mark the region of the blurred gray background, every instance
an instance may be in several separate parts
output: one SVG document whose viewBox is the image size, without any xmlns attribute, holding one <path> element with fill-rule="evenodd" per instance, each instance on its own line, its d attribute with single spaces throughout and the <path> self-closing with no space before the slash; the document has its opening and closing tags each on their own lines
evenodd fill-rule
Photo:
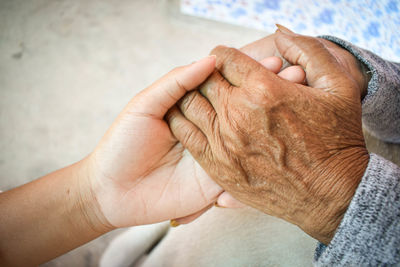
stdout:
<svg viewBox="0 0 400 267">
<path fill-rule="evenodd" d="M 175 66 L 190 63 L 206 55 L 214 46 L 221 44 L 238 47 L 262 37 L 267 34 L 258 31 L 200 19 L 179 14 L 179 1 L 124 0 L 112 1 L 102 0 L 66 1 L 36 0 L 32 1 L 16 0 L 0 0 L 0 186 L 0 190 L 7 190 L 30 181 L 52 171 L 80 160 L 91 151 L 122 108 L 135 94 Z M 45 266 L 96 266 L 98 258 L 110 238 L 119 231 L 109 234 L 51 262 Z M 366 134 L 369 149 L 378 153 L 399 164 L 400 159 L 399 146 L 385 144 Z"/>
</svg>

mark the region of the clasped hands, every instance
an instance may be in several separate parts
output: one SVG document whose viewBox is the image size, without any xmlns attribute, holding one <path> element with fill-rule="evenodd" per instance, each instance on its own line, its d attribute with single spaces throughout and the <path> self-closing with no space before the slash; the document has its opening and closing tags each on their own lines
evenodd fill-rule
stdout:
<svg viewBox="0 0 400 267">
<path fill-rule="evenodd" d="M 350 53 L 329 41 L 295 34 L 283 27 L 275 33 L 240 50 L 221 46 L 214 49 L 209 57 L 187 66 L 177 68 L 134 97 L 119 116 L 91 155 L 85 159 L 86 178 L 81 181 L 82 193 L 93 197 L 96 209 L 85 210 L 90 224 L 102 230 L 156 222 L 176 218 L 182 223 L 191 221 L 211 207 L 214 201 L 226 206 L 235 206 L 234 198 L 261 211 L 297 225 L 310 235 L 326 244 L 330 241 L 346 210 L 365 170 L 369 159 L 362 132 L 361 117 L 361 99 L 366 90 L 368 79 L 363 67 Z M 280 55 L 293 66 L 280 71 L 282 63 L 275 55 Z"/>
</svg>

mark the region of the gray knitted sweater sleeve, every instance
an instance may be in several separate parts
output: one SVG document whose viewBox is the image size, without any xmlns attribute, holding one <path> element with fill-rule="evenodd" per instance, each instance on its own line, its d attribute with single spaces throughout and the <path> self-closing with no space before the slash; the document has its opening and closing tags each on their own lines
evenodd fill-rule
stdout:
<svg viewBox="0 0 400 267">
<path fill-rule="evenodd" d="M 332 240 L 328 246 L 319 243 L 315 252 L 314 265 L 319 266 L 387 266 L 400 265 L 400 167 L 377 155 L 371 154 L 368 166 L 352 200 Z M 368 67 L 372 74 L 368 87 L 368 92 L 363 101 L 363 125 L 370 133 L 383 140 L 391 142 L 400 142 L 400 64 L 386 61 L 368 51 L 359 48 L 347 42 L 332 36 L 322 36 L 322 38 L 329 40 L 345 48 Z"/>
</svg>

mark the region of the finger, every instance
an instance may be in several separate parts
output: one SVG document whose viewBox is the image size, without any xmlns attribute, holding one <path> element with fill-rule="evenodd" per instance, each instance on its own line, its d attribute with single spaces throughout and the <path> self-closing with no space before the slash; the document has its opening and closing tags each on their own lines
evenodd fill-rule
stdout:
<svg viewBox="0 0 400 267">
<path fill-rule="evenodd" d="M 172 220 L 171 221 L 171 226 L 175 227 L 176 226 L 183 224 L 187 224 L 192 222 L 198 218 L 212 207 L 212 205 L 210 205 L 197 212 L 190 215 Z"/>
<path fill-rule="evenodd" d="M 226 208 L 241 208 L 246 207 L 246 205 L 236 199 L 229 193 L 225 191 L 221 194 L 219 196 L 216 203 L 218 206 Z"/>
<path fill-rule="evenodd" d="M 277 73 L 281 70 L 283 62 L 282 62 L 281 58 L 274 56 L 270 57 L 268 57 L 263 59 L 259 61 L 261 65 L 262 65 L 270 71 L 276 73 Z"/>
<path fill-rule="evenodd" d="M 200 164 L 206 161 L 209 151 L 209 145 L 206 137 L 199 128 L 196 127 L 193 123 L 186 119 L 178 108 L 175 106 L 169 110 L 165 117 L 173 134 L 177 139 L 192 155 Z"/>
<path fill-rule="evenodd" d="M 231 84 L 224 79 L 218 71 L 214 71 L 214 72 L 199 88 L 199 90 L 203 96 L 207 99 L 217 114 L 224 114 L 227 112 L 224 105 L 229 98 L 229 96 L 233 88 Z"/>
<path fill-rule="evenodd" d="M 299 66 L 298 65 L 296 66 L 291 66 L 284 69 L 280 72 L 277 75 L 284 79 L 295 83 L 304 84 L 305 82 L 306 74 L 303 69 Z"/>
<path fill-rule="evenodd" d="M 143 91 L 133 99 L 132 104 L 134 106 L 135 112 L 138 112 L 151 115 L 157 118 L 163 118 L 167 111 L 182 97 L 189 91 L 194 89 L 202 83 L 213 71 L 215 67 L 215 56 L 209 56 L 192 64 L 174 69 Z"/>
<path fill-rule="evenodd" d="M 244 53 L 254 59 L 258 61 L 260 61 L 267 57 L 275 56 L 280 58 L 283 62 L 283 66 L 287 67 L 288 66 L 288 62 L 283 58 L 282 57 L 277 49 L 274 41 L 275 37 L 276 34 L 274 33 L 248 44 L 241 48 L 240 47 L 240 51 Z"/>
<path fill-rule="evenodd" d="M 334 93 L 344 94 L 350 97 L 349 93 L 354 95 L 354 90 L 349 90 L 349 86 L 351 89 L 355 84 L 349 79 L 340 79 L 347 76 L 347 75 L 340 66 L 335 57 L 326 48 L 323 43 L 316 38 L 296 34 L 292 32 L 284 27 L 279 25 L 279 29 L 276 36 L 275 41 L 277 48 L 285 59 L 294 65 L 300 65 L 304 68 L 308 85 L 314 88 L 326 89 Z M 341 81 L 340 86 L 338 86 L 337 80 Z"/>
<path fill-rule="evenodd" d="M 274 56 L 280 56 L 278 51 L 277 50 L 274 42 L 275 34 L 276 33 L 274 33 L 248 44 L 241 48 L 240 47 L 240 51 L 241 51 L 257 61 L 259 61 L 267 57 Z"/>
<path fill-rule="evenodd" d="M 218 118 L 216 113 L 213 107 L 207 99 L 197 91 L 193 91 L 184 96 L 178 103 L 178 105 L 183 115 L 203 132 L 206 137 L 212 136 L 215 129 Z"/>
<path fill-rule="evenodd" d="M 290 66 L 284 69 L 280 72 L 279 72 L 283 66 L 283 62 L 281 58 L 279 57 L 274 56 L 272 57 L 268 57 L 261 60 L 260 63 L 266 68 L 272 72 L 277 73 L 282 78 L 292 82 L 297 83 L 304 84 L 306 75 L 303 69 L 299 66 Z"/>
<path fill-rule="evenodd" d="M 281 70 L 283 63 L 282 59 L 279 57 L 274 56 L 272 57 L 268 57 L 261 60 L 260 62 L 264 67 L 273 72 L 276 73 L 282 78 L 295 83 L 304 83 L 306 75 L 303 69 L 299 66 L 290 66 L 284 69 L 280 72 L 279 71 Z"/>
<path fill-rule="evenodd" d="M 266 77 L 272 79 L 272 80 L 276 78 L 276 75 L 268 70 L 264 67 L 257 61 L 236 49 L 223 46 L 218 46 L 212 50 L 211 54 L 216 55 L 216 67 L 224 78 L 231 84 L 239 87 L 242 85 L 250 85 L 257 82 L 260 77 Z"/>
</svg>

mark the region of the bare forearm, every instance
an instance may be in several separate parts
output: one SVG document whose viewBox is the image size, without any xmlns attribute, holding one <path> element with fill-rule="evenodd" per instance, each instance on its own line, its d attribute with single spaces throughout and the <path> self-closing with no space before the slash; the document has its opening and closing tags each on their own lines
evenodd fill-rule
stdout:
<svg viewBox="0 0 400 267">
<path fill-rule="evenodd" d="M 86 168 L 82 161 L 47 175 L 37 180 L 12 190 L 0 194 L 0 266 L 33 266 L 45 262 L 87 242 L 107 232 L 110 228 L 106 227 L 98 213 L 88 183 Z"/>
</svg>

